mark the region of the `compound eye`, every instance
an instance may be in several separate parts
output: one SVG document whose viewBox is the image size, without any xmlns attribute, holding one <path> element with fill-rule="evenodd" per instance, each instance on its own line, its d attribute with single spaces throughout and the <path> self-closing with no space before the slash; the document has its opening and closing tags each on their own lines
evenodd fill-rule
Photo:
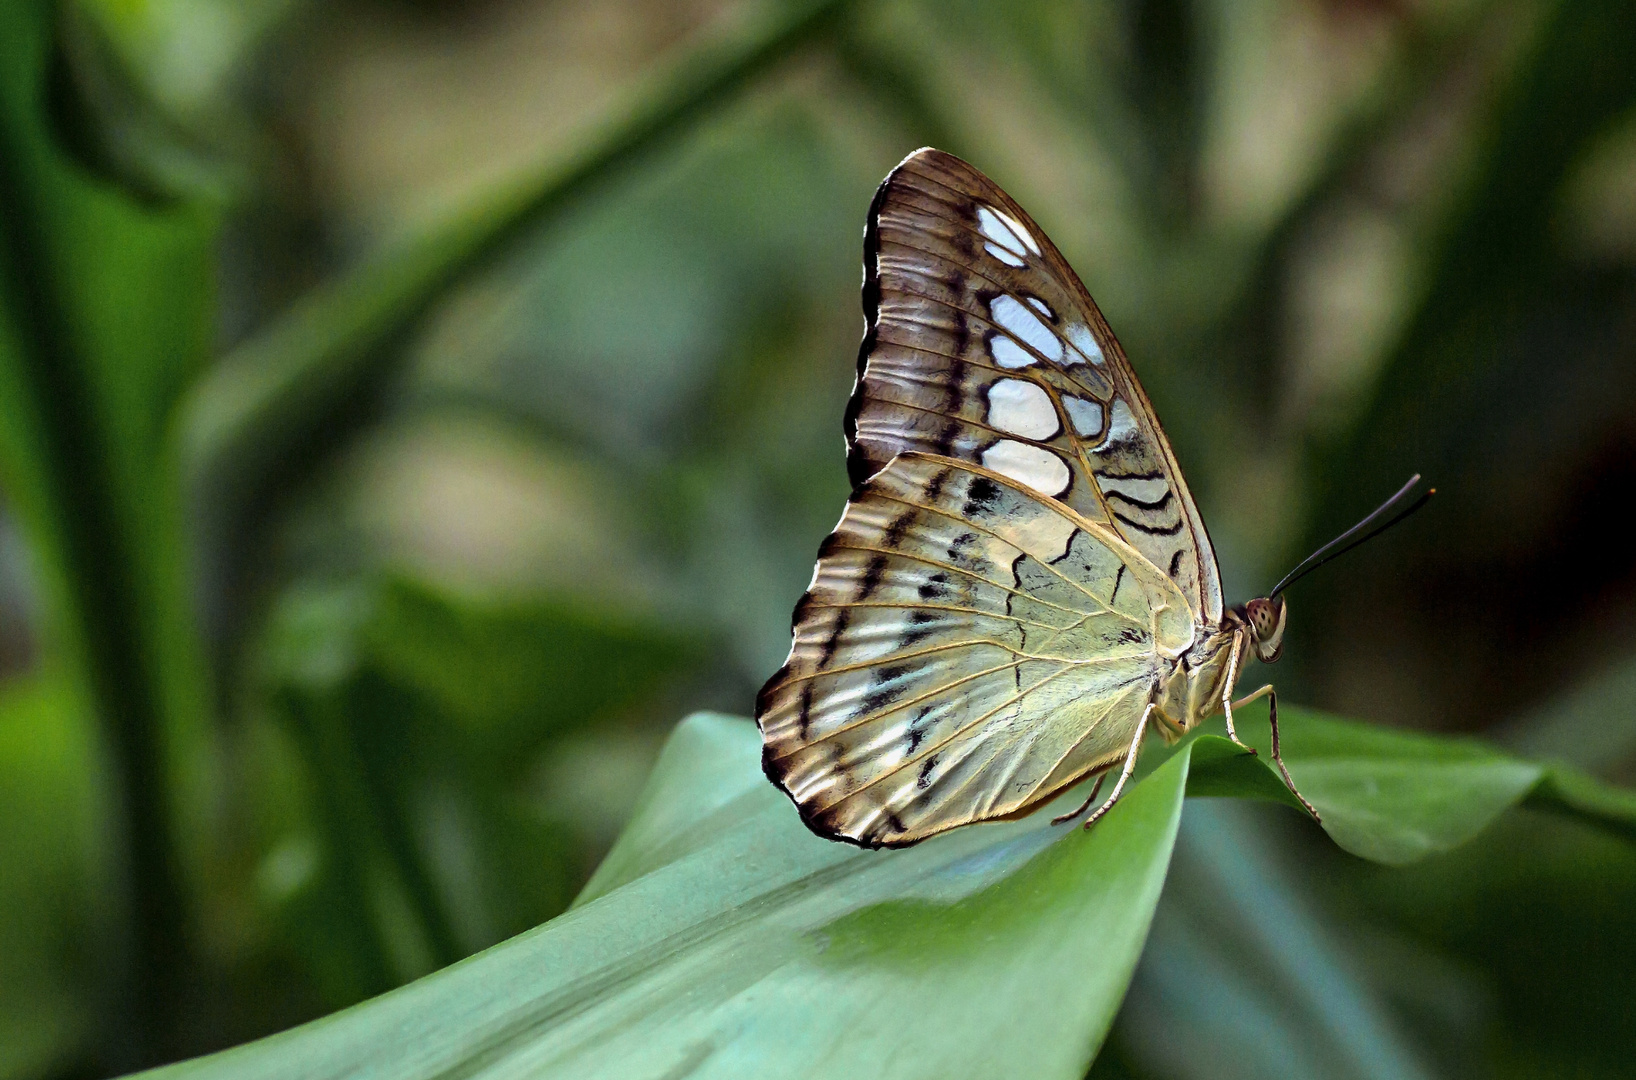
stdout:
<svg viewBox="0 0 1636 1080">
<path fill-rule="evenodd" d="M 1282 640 L 1287 609 L 1280 597 L 1276 600 L 1256 599 L 1245 606 L 1255 640 L 1255 650 L 1258 660 L 1267 663 L 1277 662 L 1282 652 Z"/>
</svg>

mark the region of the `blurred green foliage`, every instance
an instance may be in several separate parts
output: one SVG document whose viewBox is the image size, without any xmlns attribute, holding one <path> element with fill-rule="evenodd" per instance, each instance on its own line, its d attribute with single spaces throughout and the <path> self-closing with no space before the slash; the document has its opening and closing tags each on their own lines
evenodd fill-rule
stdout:
<svg viewBox="0 0 1636 1080">
<path fill-rule="evenodd" d="M 0 913 L 0 1078 L 99 1076 L 239 1042 L 372 996 L 524 930 L 566 908 L 621 830 L 673 718 L 696 706 L 742 712 L 787 645 L 788 613 L 846 491 L 837 431 L 857 344 L 857 239 L 872 185 L 907 151 L 928 141 L 972 159 L 1030 208 L 1084 275 L 1141 371 L 1211 524 L 1233 598 L 1248 595 L 1416 468 L 1442 489 L 1426 516 L 1297 590 L 1283 692 L 1370 721 L 1490 736 L 1616 781 L 1634 775 L 1636 716 L 1629 703 L 1636 550 L 1617 539 L 1617 505 L 1636 495 L 1636 10 L 1611 0 L 1460 0 L 1402 6 L 1335 0 L 696 4 L 253 0 L 20 0 L 0 7 Z M 1377 871 L 1250 807 L 1191 802 L 1132 991 L 1093 1076 L 1620 1076 L 1636 1047 L 1629 847 L 1582 824 L 1624 813 L 1622 795 L 1547 769 L 1521 811 L 1464 848 L 1405 871 Z"/>
</svg>

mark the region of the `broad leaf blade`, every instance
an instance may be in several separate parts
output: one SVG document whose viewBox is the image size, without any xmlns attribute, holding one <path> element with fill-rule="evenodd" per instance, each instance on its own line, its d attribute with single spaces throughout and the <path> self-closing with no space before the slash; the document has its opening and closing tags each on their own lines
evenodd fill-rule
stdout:
<svg viewBox="0 0 1636 1080">
<path fill-rule="evenodd" d="M 1340 847 L 1358 856 L 1400 866 L 1464 843 L 1491 824 L 1498 815 L 1524 798 L 1542 778 L 1542 766 L 1512 758 L 1482 743 L 1349 722 L 1286 706 L 1280 709 L 1283 754 L 1297 785 L 1322 815 L 1324 829 Z M 1263 709 L 1258 716 L 1245 712 L 1239 722 L 1249 740 L 1261 749 L 1261 758 L 1250 758 L 1225 741 L 1207 736 L 1198 740 L 1190 795 L 1229 795 L 1295 803 L 1266 762 L 1269 745 Z"/>
<path fill-rule="evenodd" d="M 573 910 L 540 928 L 374 1001 L 272 1039 L 165 1070 L 159 1076 L 216 1078 L 370 1075 L 404 1078 L 482 1071 L 487 1076 L 1079 1077 L 1103 1039 L 1133 974 L 1171 857 L 1184 793 L 1291 801 L 1270 766 L 1213 734 L 1189 740 L 1143 778 L 1093 831 L 1051 826 L 1044 810 L 1025 821 L 971 826 L 902 851 L 865 851 L 818 839 L 803 827 L 785 797 L 760 776 L 758 734 L 747 720 L 702 714 L 680 724 L 661 758 L 633 821 Z M 1325 826 L 1349 850 L 1381 861 L 1404 862 L 1466 839 L 1538 785 L 1542 769 L 1461 740 L 1387 731 L 1287 709 L 1285 747 L 1297 780 L 1325 813 Z M 1628 802 L 1617 792 L 1586 789 L 1573 811 L 1613 822 Z"/>
<path fill-rule="evenodd" d="M 748 722 L 697 716 L 679 727 L 623 849 L 624 870 L 609 870 L 587 893 L 607 888 L 568 914 L 493 950 L 356 1009 L 248 1047 L 164 1070 L 170 1076 L 325 1076 L 367 1070 L 373 1075 L 415 1077 L 482 1068 L 486 1075 L 615 1076 L 856 1076 L 1081 1076 L 1122 999 L 1156 903 L 1179 819 L 1187 767 L 1185 753 L 1158 769 L 1092 832 L 1051 827 L 1048 817 L 964 829 L 905 851 L 861 851 L 808 834 L 785 798 L 759 776 L 757 733 Z"/>
<path fill-rule="evenodd" d="M 703 712 L 688 718 L 664 748 L 631 820 L 573 904 L 575 908 L 707 845 L 719 829 L 718 816 L 731 816 L 740 798 L 764 799 L 766 783 L 760 771 L 760 740 L 746 738 L 742 719 Z"/>
</svg>

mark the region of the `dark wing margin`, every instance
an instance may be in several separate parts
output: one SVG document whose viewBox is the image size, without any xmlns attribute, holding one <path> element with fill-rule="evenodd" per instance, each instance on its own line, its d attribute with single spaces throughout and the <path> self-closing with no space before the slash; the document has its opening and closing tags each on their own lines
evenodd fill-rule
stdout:
<svg viewBox="0 0 1636 1080">
<path fill-rule="evenodd" d="M 869 359 L 876 347 L 881 294 L 878 260 L 880 241 L 879 213 L 889 194 L 893 178 L 902 167 L 901 163 L 878 187 L 869 207 L 864 234 L 863 275 L 861 299 L 865 322 L 865 329 L 857 359 L 855 384 L 843 416 L 843 429 L 846 443 L 848 477 L 854 489 L 858 488 L 885 463 L 875 464 L 869 455 L 859 447 L 857 439 L 857 422 L 865 400 L 865 373 Z"/>
</svg>

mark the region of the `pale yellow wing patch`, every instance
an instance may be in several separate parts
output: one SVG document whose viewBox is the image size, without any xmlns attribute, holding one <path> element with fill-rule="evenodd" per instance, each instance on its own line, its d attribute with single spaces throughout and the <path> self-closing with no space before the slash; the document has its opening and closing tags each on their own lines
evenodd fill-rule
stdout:
<svg viewBox="0 0 1636 1080">
<path fill-rule="evenodd" d="M 791 796 L 815 832 L 869 846 L 903 845 L 963 824 L 1015 814 L 1121 758 L 1173 658 L 1192 643 L 1194 625 L 1186 598 L 1172 581 L 1114 533 L 1001 474 L 958 460 L 912 452 L 901 455 L 855 492 L 836 530 L 823 544 L 811 588 L 796 608 L 792 654 L 757 699 L 766 773 Z"/>
</svg>

